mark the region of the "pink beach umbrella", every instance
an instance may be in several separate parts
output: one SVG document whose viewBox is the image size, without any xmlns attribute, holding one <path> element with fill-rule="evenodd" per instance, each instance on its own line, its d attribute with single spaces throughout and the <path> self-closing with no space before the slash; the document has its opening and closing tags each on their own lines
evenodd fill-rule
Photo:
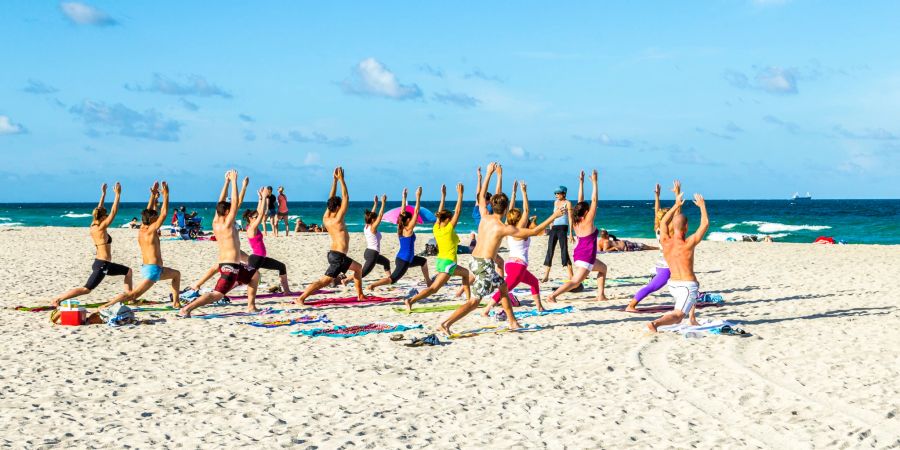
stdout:
<svg viewBox="0 0 900 450">
<path fill-rule="evenodd" d="M 429 223 L 427 224 L 436 223 L 436 218 L 433 213 L 424 207 L 420 207 L 420 210 L 417 223 L 418 225 Z M 385 213 L 382 219 L 387 222 L 396 224 L 401 211 L 401 207 L 397 207 Z M 407 204 L 406 211 L 413 215 L 415 207 Z"/>
</svg>

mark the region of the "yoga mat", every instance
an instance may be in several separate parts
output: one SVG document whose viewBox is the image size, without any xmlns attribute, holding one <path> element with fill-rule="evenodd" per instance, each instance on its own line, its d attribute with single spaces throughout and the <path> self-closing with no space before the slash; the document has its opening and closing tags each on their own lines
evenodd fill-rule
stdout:
<svg viewBox="0 0 900 450">
<path fill-rule="evenodd" d="M 283 293 L 273 293 L 257 294 L 256 299 L 280 298 L 283 297 L 299 297 L 303 292 L 296 292 L 286 295 Z M 248 298 L 247 295 L 237 295 L 235 296 L 228 296 L 229 299 L 234 300 L 245 300 Z M 315 294 L 331 294 L 336 292 L 331 290 L 320 290 L 315 292 Z"/>
<path fill-rule="evenodd" d="M 305 316 L 280 320 L 245 322 L 239 322 L 239 323 L 262 328 L 274 328 L 299 324 L 322 323 L 329 323 L 331 322 L 325 314 L 320 316 Z"/>
<path fill-rule="evenodd" d="M 551 315 L 558 314 L 565 314 L 572 313 L 578 311 L 572 306 L 565 306 L 565 307 L 553 309 L 546 309 L 540 312 L 535 309 L 520 311 L 515 312 L 516 319 L 522 319 L 532 317 Z M 491 317 L 496 316 L 497 312 L 496 310 L 490 312 Z"/>
<path fill-rule="evenodd" d="M 347 338 L 378 333 L 391 333 L 423 328 L 423 325 L 410 325 L 383 323 L 369 323 L 371 324 L 348 326 L 337 326 L 330 328 L 319 328 L 311 330 L 302 330 L 292 331 L 290 335 L 301 335 L 311 337 Z"/>
<path fill-rule="evenodd" d="M 622 312 L 637 313 L 658 313 L 671 311 L 674 309 L 674 305 L 658 305 L 654 306 L 640 307 L 635 311 L 624 311 Z M 710 302 L 701 302 L 695 304 L 697 308 L 703 308 L 715 306 L 723 306 L 726 304 L 723 302 L 714 303 Z"/>
<path fill-rule="evenodd" d="M 33 306 L 19 306 L 9 307 L 9 309 L 13 309 L 17 311 L 32 312 L 41 312 L 52 311 L 56 309 L 56 307 L 49 305 L 37 305 Z M 135 302 L 126 303 L 128 306 L 161 304 L 168 303 L 168 301 L 159 301 L 139 300 Z M 105 304 L 105 302 L 98 303 L 82 304 L 79 306 L 86 308 L 97 308 Z"/>
<path fill-rule="evenodd" d="M 453 304 L 449 305 L 442 305 L 428 306 L 412 307 L 412 313 L 425 313 L 438 312 L 451 311 L 455 310 L 461 306 L 461 304 Z M 392 308 L 396 312 L 405 314 L 409 314 L 405 308 Z M 479 307 L 483 307 L 487 304 L 483 303 L 479 303 Z"/>
<path fill-rule="evenodd" d="M 219 313 L 204 314 L 198 315 L 192 315 L 191 318 L 202 319 L 207 319 L 205 320 L 233 317 L 239 317 L 252 316 L 278 314 L 286 311 L 289 312 L 300 311 L 298 310 L 278 310 L 271 308 L 266 308 L 256 312 L 249 312 L 245 311 L 241 312 Z"/>
<path fill-rule="evenodd" d="M 359 300 L 355 297 L 346 297 L 326 298 L 314 300 L 309 300 L 302 306 L 315 307 L 338 306 L 368 305 L 401 301 L 401 299 L 395 298 L 388 298 L 373 296 L 367 296 L 365 300 Z"/>
<path fill-rule="evenodd" d="M 505 325 L 501 326 L 487 326 L 458 333 L 454 333 L 448 336 L 449 339 L 456 339 L 467 338 L 485 334 L 497 334 L 511 332 L 532 332 L 539 331 L 544 328 L 542 326 L 531 324 L 522 324 L 520 329 L 513 330 L 509 330 L 508 326 Z"/>
</svg>

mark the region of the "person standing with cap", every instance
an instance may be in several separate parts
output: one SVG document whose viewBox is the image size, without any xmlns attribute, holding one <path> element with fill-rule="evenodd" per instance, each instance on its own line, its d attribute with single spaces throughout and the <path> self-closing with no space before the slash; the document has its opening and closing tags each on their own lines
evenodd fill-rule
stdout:
<svg viewBox="0 0 900 450">
<path fill-rule="evenodd" d="M 555 197 L 553 210 L 565 208 L 566 213 L 553 221 L 552 226 L 549 232 L 549 239 L 546 256 L 544 261 L 545 271 L 542 282 L 548 282 L 555 249 L 557 242 L 561 253 L 561 264 L 568 270 L 569 279 L 573 278 L 573 270 L 571 261 L 568 250 L 568 241 L 574 242 L 574 236 L 569 224 L 573 222 L 571 201 L 567 200 L 567 187 L 561 185 L 554 191 Z"/>
</svg>

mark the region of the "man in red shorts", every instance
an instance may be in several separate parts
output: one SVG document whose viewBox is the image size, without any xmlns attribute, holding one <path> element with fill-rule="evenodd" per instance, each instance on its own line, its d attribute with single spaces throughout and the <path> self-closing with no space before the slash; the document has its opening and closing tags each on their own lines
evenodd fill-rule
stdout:
<svg viewBox="0 0 900 450">
<path fill-rule="evenodd" d="M 255 304 L 259 275 L 255 270 L 243 265 L 240 261 L 240 243 L 238 231 L 235 227 L 235 218 L 240 207 L 237 183 L 237 173 L 234 169 L 225 174 L 226 181 L 230 186 L 232 201 L 238 204 L 233 204 L 225 199 L 226 190 L 223 190 L 216 207 L 216 212 L 213 222 L 213 230 L 216 238 L 219 251 L 219 271 L 220 277 L 213 291 L 201 296 L 180 310 L 178 315 L 182 317 L 190 317 L 191 311 L 197 308 L 222 299 L 230 290 L 239 285 L 247 285 L 248 307 L 249 313 L 258 311 Z"/>
</svg>

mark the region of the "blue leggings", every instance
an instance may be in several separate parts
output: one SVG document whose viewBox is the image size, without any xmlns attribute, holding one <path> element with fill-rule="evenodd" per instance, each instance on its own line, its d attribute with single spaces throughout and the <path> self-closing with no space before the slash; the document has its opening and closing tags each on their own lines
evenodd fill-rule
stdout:
<svg viewBox="0 0 900 450">
<path fill-rule="evenodd" d="M 660 289 L 666 285 L 670 277 L 670 269 L 657 267 L 656 270 L 656 274 L 647 285 L 642 288 L 635 294 L 634 299 L 638 303 L 650 294 Z"/>
</svg>

